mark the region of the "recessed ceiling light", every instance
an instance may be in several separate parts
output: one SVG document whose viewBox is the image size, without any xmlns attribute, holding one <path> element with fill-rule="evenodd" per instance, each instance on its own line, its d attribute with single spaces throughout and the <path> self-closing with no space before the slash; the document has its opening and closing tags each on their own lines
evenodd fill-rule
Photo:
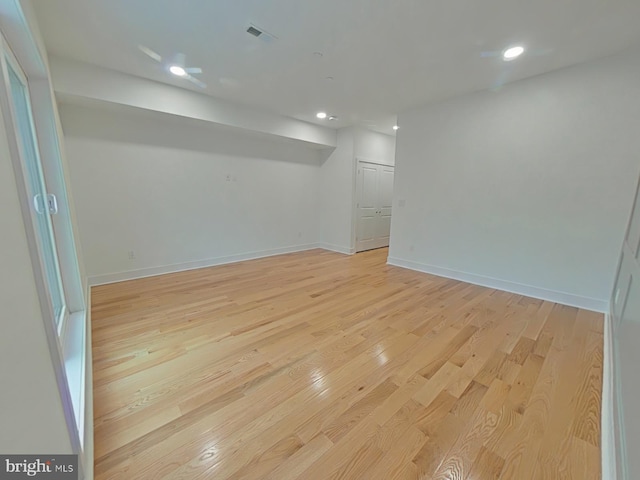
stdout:
<svg viewBox="0 0 640 480">
<path fill-rule="evenodd" d="M 321 112 L 317 113 L 316 117 L 319 119 L 325 119 L 327 116 L 328 115 L 324 112 Z"/>
<path fill-rule="evenodd" d="M 505 61 L 509 61 L 514 59 L 518 57 L 524 53 L 524 48 L 521 46 L 516 46 L 506 49 L 503 53 L 503 58 Z"/>
<path fill-rule="evenodd" d="M 333 115 L 332 115 L 328 117 L 328 120 L 333 121 L 333 120 L 337 120 L 338 117 Z"/>
<path fill-rule="evenodd" d="M 399 126 L 398 125 L 394 125 L 393 127 L 394 128 L 392 129 L 397 131 L 399 128 Z"/>
<path fill-rule="evenodd" d="M 185 70 L 183 67 L 176 65 L 172 65 L 169 69 L 169 71 L 173 74 L 177 76 L 185 76 L 187 72 Z"/>
</svg>

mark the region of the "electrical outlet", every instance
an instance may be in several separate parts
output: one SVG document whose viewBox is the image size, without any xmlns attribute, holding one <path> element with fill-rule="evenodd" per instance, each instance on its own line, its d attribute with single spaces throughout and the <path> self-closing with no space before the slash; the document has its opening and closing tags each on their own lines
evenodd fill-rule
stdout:
<svg viewBox="0 0 640 480">
<path fill-rule="evenodd" d="M 414 245 L 410 245 L 409 250 L 410 252 L 414 252 Z"/>
<path fill-rule="evenodd" d="M 229 182 L 233 179 L 232 178 L 231 174 L 227 174 L 226 177 L 226 181 Z"/>
<path fill-rule="evenodd" d="M 134 251 L 129 251 L 128 254 L 128 259 L 130 260 L 134 260 L 136 258 L 135 253 Z"/>
<path fill-rule="evenodd" d="M 302 236 L 302 232 L 298 232 L 298 238 L 301 238 Z"/>
</svg>

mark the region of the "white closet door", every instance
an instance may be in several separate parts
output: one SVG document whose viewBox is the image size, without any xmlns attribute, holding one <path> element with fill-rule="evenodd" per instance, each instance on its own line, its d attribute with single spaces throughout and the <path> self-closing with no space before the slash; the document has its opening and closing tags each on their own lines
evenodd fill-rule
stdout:
<svg viewBox="0 0 640 480">
<path fill-rule="evenodd" d="M 356 240 L 356 252 L 388 246 L 390 233 L 394 168 L 392 167 L 359 161 L 357 172 L 357 217 Z"/>
<path fill-rule="evenodd" d="M 357 189 L 359 193 L 357 227 L 357 251 L 361 251 L 370 249 L 377 248 L 376 239 L 378 232 L 378 216 L 377 212 L 378 190 L 378 166 L 373 164 L 360 163 L 358 170 L 358 176 L 359 188 Z"/>
<path fill-rule="evenodd" d="M 384 247 L 389 246 L 389 242 L 391 222 L 394 176 L 394 168 L 387 166 L 379 166 L 378 169 L 378 206 L 379 216 L 377 224 L 378 228 L 377 238 L 378 240 L 378 247 Z"/>
</svg>

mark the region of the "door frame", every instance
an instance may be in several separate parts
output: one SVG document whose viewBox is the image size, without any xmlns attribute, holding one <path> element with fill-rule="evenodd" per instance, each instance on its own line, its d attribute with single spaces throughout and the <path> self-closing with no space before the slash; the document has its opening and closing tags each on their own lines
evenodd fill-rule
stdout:
<svg viewBox="0 0 640 480">
<path fill-rule="evenodd" d="M 390 162 L 385 162 L 378 159 L 372 159 L 360 156 L 355 156 L 353 164 L 353 190 L 352 212 L 351 216 L 352 220 L 351 231 L 351 253 L 353 254 L 357 253 L 356 248 L 357 225 L 358 219 L 358 202 L 360 191 L 358 181 L 358 169 L 360 163 L 365 163 L 394 168 L 394 194 L 395 192 L 395 164 L 391 164 Z"/>
<path fill-rule="evenodd" d="M 60 161 L 60 134 L 55 115 L 55 102 L 45 61 L 40 53 L 37 40 L 33 36 L 19 0 L 0 0 L 0 73 L 1 77 L 0 106 L 3 113 L 6 134 L 26 237 L 43 324 L 44 330 L 72 449 L 78 456 L 78 464 L 80 479 L 88 469 L 84 455 L 87 445 L 80 436 L 87 432 L 85 426 L 85 361 L 81 366 L 80 407 L 79 418 L 77 422 L 65 364 L 65 351 L 63 343 L 66 331 L 61 337 L 53 321 L 54 313 L 48 297 L 48 290 L 36 232 L 22 156 L 19 133 L 14 122 L 10 97 L 8 71 L 6 67 L 5 51 L 20 68 L 27 80 L 26 86 L 31 100 L 31 115 L 36 138 L 35 142 L 43 163 L 45 152 Z M 59 241 L 57 254 L 59 258 L 69 256 L 73 261 L 71 271 L 61 272 L 63 288 L 70 314 L 76 313 L 76 324 L 86 327 L 84 316 L 86 305 L 79 260 L 74 239 L 74 231 L 61 229 L 56 235 L 56 240 L 63 239 L 65 244 L 61 250 Z M 66 211 L 64 227 L 72 224 L 70 213 Z M 86 354 L 86 338 L 83 338 L 81 355 Z M 47 166 L 43 165 L 43 173 L 48 184 Z M 57 198 L 67 203 L 66 192 Z M 61 170 L 59 174 L 63 178 L 65 172 Z M 68 204 L 59 203 L 64 209 Z M 62 170 L 61 164 L 54 167 Z M 64 255 L 59 252 L 66 248 Z M 62 188 L 66 189 L 62 178 Z M 70 328 L 68 320 L 65 328 Z"/>
<path fill-rule="evenodd" d="M 8 74 L 10 68 L 24 87 L 29 119 L 31 138 L 34 147 L 35 159 L 40 178 L 45 188 L 44 195 L 48 195 L 50 190 L 46 181 L 40 153 L 41 148 L 38 140 L 33 111 L 33 101 L 29 87 L 29 81 L 19 62 L 0 31 L 0 76 L 1 100 L 4 116 L 5 128 L 7 135 L 12 137 L 7 141 L 13 161 L 14 171 L 19 170 L 18 174 L 23 179 L 20 188 L 24 187 L 24 197 L 34 202 L 34 193 L 31 189 L 27 161 L 27 152 L 25 152 L 20 138 L 27 132 L 22 132 L 17 123 L 17 113 L 14 109 L 15 105 L 8 97 L 12 96 L 10 80 Z M 47 222 L 50 226 L 47 233 L 51 237 L 57 281 L 57 285 L 64 302 L 59 318 L 55 318 L 58 336 L 62 346 L 64 342 L 65 334 L 70 314 L 66 298 L 66 294 L 63 281 L 56 240 L 53 228 L 54 216 L 46 211 L 47 205 L 45 200 L 44 213 L 34 213 L 29 201 L 28 216 L 33 226 L 34 234 L 38 229 L 38 215 L 48 216 Z M 45 270 L 44 250 L 47 248 L 40 235 L 36 235 L 35 242 L 41 267 Z M 46 295 L 49 299 L 52 295 L 51 286 L 48 280 L 45 284 Z"/>
<path fill-rule="evenodd" d="M 622 245 L 610 299 L 609 313 L 605 315 L 603 397 L 603 408 L 608 407 L 602 414 L 602 435 L 604 440 L 602 444 L 603 462 L 602 466 L 603 478 L 605 474 L 616 476 L 622 480 L 630 478 L 629 471 L 627 439 L 625 418 L 630 412 L 625 412 L 623 398 L 623 383 L 619 341 L 627 306 L 629 296 L 634 278 L 639 278 L 640 252 L 640 235 L 638 226 L 640 215 L 640 180 L 636 185 L 633 207 L 630 213 Z"/>
</svg>

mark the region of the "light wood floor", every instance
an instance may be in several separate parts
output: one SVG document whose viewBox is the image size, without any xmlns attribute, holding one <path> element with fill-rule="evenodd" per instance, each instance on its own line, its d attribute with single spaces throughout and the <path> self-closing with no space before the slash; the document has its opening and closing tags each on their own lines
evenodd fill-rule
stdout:
<svg viewBox="0 0 640 480">
<path fill-rule="evenodd" d="M 317 250 L 97 287 L 92 289 L 95 437 L 96 479 L 335 479 L 576 479 L 600 479 L 600 423 L 603 315 L 384 265 L 387 249 L 349 256 Z"/>
</svg>

